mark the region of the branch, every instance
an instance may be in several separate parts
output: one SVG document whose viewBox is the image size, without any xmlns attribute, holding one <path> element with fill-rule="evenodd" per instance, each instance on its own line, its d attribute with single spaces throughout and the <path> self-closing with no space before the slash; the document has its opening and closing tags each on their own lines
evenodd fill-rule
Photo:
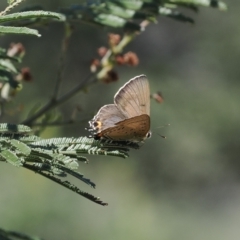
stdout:
<svg viewBox="0 0 240 240">
<path fill-rule="evenodd" d="M 71 90 L 65 94 L 63 96 L 56 99 L 52 99 L 44 106 L 37 112 L 22 122 L 22 124 L 29 125 L 27 126 L 32 126 L 33 122 L 37 119 L 43 115 L 48 111 L 51 110 L 56 107 L 65 102 L 75 95 L 80 91 L 90 84 L 96 82 L 95 78 L 96 80 L 95 74 L 91 74 L 88 76 L 80 83 Z"/>
</svg>

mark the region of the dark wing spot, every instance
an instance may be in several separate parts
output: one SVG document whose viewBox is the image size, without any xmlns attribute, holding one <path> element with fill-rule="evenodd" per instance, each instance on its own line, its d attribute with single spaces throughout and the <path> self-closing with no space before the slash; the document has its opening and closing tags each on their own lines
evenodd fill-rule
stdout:
<svg viewBox="0 0 240 240">
<path fill-rule="evenodd" d="M 93 125 L 95 127 L 99 126 L 98 125 L 98 122 L 94 122 Z"/>
</svg>

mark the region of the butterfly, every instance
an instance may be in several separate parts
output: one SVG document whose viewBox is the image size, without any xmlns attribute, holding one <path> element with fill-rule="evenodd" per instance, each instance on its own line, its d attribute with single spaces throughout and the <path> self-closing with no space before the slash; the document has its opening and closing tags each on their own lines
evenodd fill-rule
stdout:
<svg viewBox="0 0 240 240">
<path fill-rule="evenodd" d="M 89 121 L 89 131 L 94 132 L 94 139 L 105 139 L 115 141 L 140 142 L 151 136 L 150 125 L 150 93 L 148 80 L 145 75 L 141 75 L 135 77 L 131 79 L 122 86 L 114 96 L 114 104 L 104 105 L 97 113 L 92 120 Z"/>
</svg>

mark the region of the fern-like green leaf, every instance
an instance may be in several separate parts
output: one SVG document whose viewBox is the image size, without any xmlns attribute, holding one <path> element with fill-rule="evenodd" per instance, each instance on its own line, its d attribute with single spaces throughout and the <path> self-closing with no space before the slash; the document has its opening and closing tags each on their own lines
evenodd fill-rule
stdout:
<svg viewBox="0 0 240 240">
<path fill-rule="evenodd" d="M 36 166 L 30 165 L 25 163 L 24 166 L 26 168 L 35 172 L 36 172 L 41 175 L 63 186 L 69 189 L 86 198 L 94 202 L 103 206 L 109 205 L 108 204 L 102 201 L 101 201 L 99 197 L 96 197 L 90 194 L 80 190 L 79 188 L 67 181 L 63 181 L 60 179 L 48 173 L 46 173 L 42 171 Z"/>
<path fill-rule="evenodd" d="M 25 12 L 21 12 L 10 14 L 3 16 L 0 17 L 0 23 L 16 21 L 25 20 L 23 19 L 40 18 L 49 18 L 54 19 L 60 21 L 65 21 L 66 19 L 64 15 L 59 13 L 47 11 L 23 11 Z"/>
<path fill-rule="evenodd" d="M 95 154 L 121 157 L 126 158 L 128 155 L 129 148 L 139 148 L 138 144 L 131 143 L 104 141 L 99 141 L 92 138 L 85 137 L 75 138 L 63 138 L 41 139 L 33 135 L 28 135 L 33 131 L 28 127 L 23 125 L 5 124 L 0 124 L 0 160 L 8 162 L 15 166 L 27 168 L 28 169 L 37 172 L 42 175 L 83 196 L 101 205 L 107 205 L 100 200 L 101 199 L 95 197 L 88 193 L 82 191 L 77 187 L 69 182 L 61 180 L 54 176 L 63 177 L 70 175 L 78 179 L 92 187 L 95 188 L 96 185 L 90 179 L 85 177 L 83 174 L 78 172 L 79 162 L 88 162 L 87 158 L 81 155 L 86 154 L 91 155 Z"/>
<path fill-rule="evenodd" d="M 6 123 L 2 123 L 1 125 L 0 123 L 0 133 L 16 133 L 23 134 L 32 132 L 32 129 L 30 127 L 23 125 L 20 124 L 18 125 Z"/>
<path fill-rule="evenodd" d="M 219 8 L 217 9 L 221 10 L 227 10 L 227 6 L 224 2 L 216 0 L 170 0 L 167 2 L 173 3 L 177 5 L 186 4 L 197 5 L 207 7 Z"/>
<path fill-rule="evenodd" d="M 41 36 L 37 30 L 32 29 L 25 27 L 20 27 L 4 26 L 0 26 L 0 33 L 7 34 L 24 34 L 35 35 L 39 37 Z"/>
<path fill-rule="evenodd" d="M 19 167 L 22 166 L 22 162 L 21 159 L 18 158 L 15 153 L 10 150 L 6 150 L 8 149 L 1 151 L 0 154 L 1 158 L 2 158 L 9 163 L 10 163 L 15 166 Z"/>
<path fill-rule="evenodd" d="M 29 147 L 24 143 L 14 139 L 13 139 L 11 140 L 10 141 L 12 146 L 16 148 L 19 152 L 21 155 L 26 156 L 30 155 L 31 151 L 31 148 Z"/>
<path fill-rule="evenodd" d="M 0 239 L 3 240 L 43 240 L 42 238 L 34 236 L 30 236 L 23 233 L 18 232 L 9 230 L 10 231 L 8 231 L 4 229 L 0 228 Z"/>
<path fill-rule="evenodd" d="M 197 11 L 199 6 L 218 8 L 220 10 L 226 10 L 227 6 L 224 2 L 216 0 L 167 0 L 163 1 L 159 0 L 135 0 L 131 1 L 127 0 L 106 0 L 104 1 L 97 1 L 87 2 L 84 4 L 77 4 L 60 10 L 60 14 L 65 15 L 67 22 L 75 21 L 79 21 L 100 26 L 105 26 L 113 28 L 121 28 L 131 32 L 144 30 L 138 20 L 144 21 L 145 20 L 156 22 L 158 16 L 160 15 L 172 18 L 178 21 L 194 23 L 192 18 L 182 13 L 179 9 L 179 7 L 184 7 Z M 29 20 L 23 11 L 20 18 L 14 18 L 15 22 L 18 26 L 23 26 L 37 24 L 44 24 L 44 20 L 47 16 L 45 15 L 40 17 L 31 15 Z M 1 21 L 12 21 L 13 19 L 10 19 L 7 14 Z M 35 9 L 42 9 L 38 5 Z M 60 21 L 64 21 L 63 17 Z M 28 12 L 34 12 L 33 10 Z"/>
</svg>

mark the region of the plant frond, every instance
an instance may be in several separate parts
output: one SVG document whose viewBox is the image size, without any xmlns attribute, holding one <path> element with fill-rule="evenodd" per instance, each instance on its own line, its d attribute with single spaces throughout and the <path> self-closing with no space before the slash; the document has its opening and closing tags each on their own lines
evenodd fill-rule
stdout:
<svg viewBox="0 0 240 240">
<path fill-rule="evenodd" d="M 104 27 L 117 28 L 123 29 L 128 32 L 143 31 L 144 29 L 138 21 L 142 21 L 157 22 L 157 17 L 162 16 L 169 17 L 178 21 L 193 23 L 194 21 L 191 17 L 187 16 L 180 11 L 181 6 L 197 12 L 200 6 L 216 8 L 220 10 L 226 10 L 227 6 L 224 2 L 216 0 L 164 0 L 166 1 L 158 0 L 135 0 L 131 1 L 127 0 L 101 0 L 103 1 L 88 2 L 80 4 L 76 4 L 68 7 L 60 9 L 59 14 L 61 15 L 51 16 L 55 18 L 59 17 L 60 22 L 66 20 L 60 16 L 64 15 L 67 22 L 74 22 L 78 21 Z M 39 18 L 33 15 L 24 14 L 20 15 L 23 21 L 16 18 L 14 21 L 17 20 L 16 24 L 19 26 L 24 26 L 36 24 L 43 25 L 45 24 L 44 19 L 47 15 L 43 15 Z M 39 10 L 40 13 L 43 7 L 37 6 L 33 7 L 23 9 L 23 11 L 28 10 L 31 14 L 32 10 Z M 5 15 L 2 21 L 12 20 Z"/>
<path fill-rule="evenodd" d="M 82 154 L 89 155 L 98 155 L 113 156 L 125 158 L 128 157 L 128 152 L 130 148 L 138 149 L 139 145 L 135 143 L 121 142 L 102 141 L 87 137 L 71 138 L 63 138 L 41 139 L 36 136 L 28 135 L 33 131 L 28 127 L 23 125 L 5 124 L 0 124 L 0 161 L 4 161 L 10 163 L 14 166 L 23 167 L 36 172 L 43 176 L 44 176 L 77 193 L 101 205 L 107 205 L 92 195 L 82 191 L 70 182 L 63 181 L 55 176 L 64 177 L 69 175 L 80 180 L 93 188 L 97 185 L 87 178 L 81 173 L 77 171 L 80 162 L 88 162 L 87 158 Z"/>
<path fill-rule="evenodd" d="M 35 35 L 39 37 L 41 36 L 37 30 L 26 27 L 24 26 L 29 25 L 27 21 L 30 21 L 30 23 L 41 20 L 41 21 L 45 21 L 51 19 L 59 21 L 65 21 L 66 19 L 64 14 L 53 12 L 40 10 L 38 11 L 24 11 L 16 13 L 5 15 L 8 11 L 10 7 L 12 8 L 16 2 L 11 5 L 4 11 L 0 13 L 0 24 L 5 23 L 10 23 L 10 26 L 0 26 L 0 33 L 7 34 L 5 33 L 12 34 L 26 34 Z M 22 23 L 22 26 L 13 26 L 12 22 Z M 22 1 L 17 1 L 18 3 Z"/>
<path fill-rule="evenodd" d="M 170 0 L 167 2 L 173 3 L 180 6 L 183 5 L 194 6 L 198 6 L 211 7 L 216 8 L 220 10 L 227 10 L 227 6 L 223 1 L 215 0 Z"/>
<path fill-rule="evenodd" d="M 163 1 L 157 0 L 136 0 L 132 1 L 126 0 L 109 0 L 107 1 L 100 1 L 96 3 L 78 5 L 74 5 L 64 9 L 61 9 L 60 12 L 66 15 L 67 20 L 79 20 L 84 22 L 93 23 L 99 25 L 111 27 L 116 28 L 123 28 L 127 30 L 134 31 L 138 31 L 143 30 L 140 25 L 136 20 L 147 20 L 151 22 L 156 22 L 158 16 L 160 15 L 169 17 L 179 21 L 194 23 L 192 18 L 185 15 L 178 10 L 173 10 L 172 8 L 178 9 L 179 7 L 183 7 L 191 9 L 196 12 L 198 10 L 198 6 L 212 7 L 217 8 L 220 10 L 225 10 L 228 8 L 224 2 L 215 0 L 167 0 Z"/>
<path fill-rule="evenodd" d="M 24 11 L 16 13 L 10 14 L 3 16 L 0 17 L 0 23 L 11 22 L 16 21 L 20 21 L 26 19 L 34 19 L 38 18 L 45 19 L 54 19 L 60 21 L 65 21 L 66 19 L 64 15 L 62 14 L 48 11 L 44 11 L 41 10 L 37 11 Z"/>
<path fill-rule="evenodd" d="M 23 133 L 22 134 L 16 133 L 0 133 L 0 140 L 4 139 L 6 140 L 14 138 L 16 140 L 18 140 L 24 143 L 32 143 L 40 140 L 41 138 L 35 135 L 30 135 Z"/>
<path fill-rule="evenodd" d="M 30 127 L 23 125 L 19 124 L 17 125 L 15 124 L 4 123 L 0 124 L 0 135 L 1 133 L 6 134 L 10 134 L 8 133 L 17 134 L 24 134 L 32 132 L 32 129 Z"/>
<path fill-rule="evenodd" d="M 55 182 L 80 195 L 94 202 L 103 206 L 109 205 L 108 204 L 102 201 L 101 201 L 99 197 L 96 197 L 86 192 L 82 191 L 77 187 L 73 184 L 72 184 L 68 181 L 63 181 L 60 179 L 48 173 L 43 172 L 39 167 L 27 164 L 24 164 L 24 167 L 37 173 Z"/>
<path fill-rule="evenodd" d="M 0 239 L 3 240 L 43 240 L 42 238 L 34 236 L 30 236 L 23 233 L 18 232 L 9 230 L 7 230 L 0 228 Z"/>
</svg>

